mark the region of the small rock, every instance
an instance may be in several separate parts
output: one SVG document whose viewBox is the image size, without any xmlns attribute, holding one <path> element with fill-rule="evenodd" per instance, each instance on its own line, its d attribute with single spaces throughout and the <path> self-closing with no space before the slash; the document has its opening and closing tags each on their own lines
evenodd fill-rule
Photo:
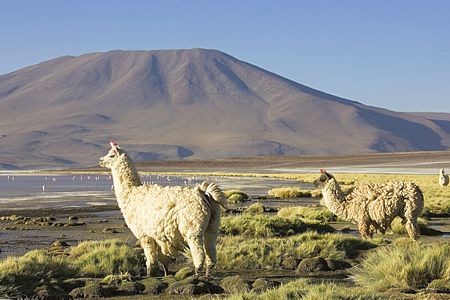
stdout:
<svg viewBox="0 0 450 300">
<path fill-rule="evenodd" d="M 67 247 L 71 246 L 64 241 L 56 240 L 58 241 L 54 241 L 51 245 L 51 247 Z"/>
<path fill-rule="evenodd" d="M 155 295 L 162 293 L 166 288 L 167 288 L 168 284 L 158 279 L 151 277 L 139 281 L 139 283 L 143 284 L 145 288 L 143 292 L 146 294 Z"/>
<path fill-rule="evenodd" d="M 189 267 L 185 267 L 180 269 L 179 269 L 174 276 L 177 280 L 182 280 L 190 276 L 194 275 L 194 271 Z"/>
<path fill-rule="evenodd" d="M 58 286 L 47 285 L 43 285 L 38 287 L 34 290 L 34 295 L 33 299 L 44 300 L 69 299 L 68 295 L 62 288 Z"/>
<path fill-rule="evenodd" d="M 115 289 L 114 287 L 100 283 L 93 283 L 84 287 L 75 289 L 70 292 L 69 295 L 74 298 L 95 298 L 108 297 L 113 296 L 113 293 Z"/>
<path fill-rule="evenodd" d="M 351 264 L 345 261 L 333 259 L 326 259 L 326 260 L 329 270 L 333 271 L 337 270 L 346 269 L 352 267 Z"/>
<path fill-rule="evenodd" d="M 248 281 L 244 279 L 239 275 L 234 276 L 226 277 L 221 281 L 220 287 L 221 286 L 224 290 L 224 291 L 230 294 L 238 294 L 243 293 L 250 292 L 251 288 L 251 287 Z"/>
<path fill-rule="evenodd" d="M 297 271 L 306 273 L 309 272 L 313 272 L 328 271 L 330 270 L 328 266 L 327 262 L 324 258 L 320 257 L 315 257 L 317 258 L 306 258 L 302 260 L 299 264 L 297 268 Z"/>
<path fill-rule="evenodd" d="M 129 282 L 122 282 L 118 287 L 117 291 L 122 294 L 129 294 L 131 295 L 140 293 L 144 291 L 146 287 L 142 284 L 137 282 L 131 282 L 133 281 Z"/>
<path fill-rule="evenodd" d="M 68 279 L 63 281 L 60 285 L 65 291 L 71 291 L 77 288 L 85 286 L 86 282 L 86 280 L 81 278 L 75 278 L 73 279 Z"/>
<path fill-rule="evenodd" d="M 69 222 L 74 222 L 78 221 L 79 218 L 76 216 L 69 216 L 68 218 Z"/>
<path fill-rule="evenodd" d="M 252 285 L 252 289 L 251 292 L 259 294 L 264 292 L 270 289 L 275 287 L 275 283 L 272 281 L 268 281 L 267 279 L 261 278 L 257 278 Z"/>
<path fill-rule="evenodd" d="M 296 258 L 292 257 L 287 257 L 289 258 L 284 259 L 281 264 L 283 268 L 283 269 L 288 270 L 294 270 L 296 269 L 298 265 L 300 260 Z"/>
<path fill-rule="evenodd" d="M 120 233 L 114 228 L 103 228 L 102 232 L 105 233 Z"/>
</svg>

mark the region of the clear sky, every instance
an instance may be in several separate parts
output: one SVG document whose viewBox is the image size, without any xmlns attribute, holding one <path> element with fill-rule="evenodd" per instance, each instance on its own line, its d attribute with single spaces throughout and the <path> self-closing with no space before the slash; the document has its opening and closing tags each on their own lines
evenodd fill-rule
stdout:
<svg viewBox="0 0 450 300">
<path fill-rule="evenodd" d="M 224 1 L 204 0 L 155 1 L 113 0 L 28 0 L 1 0 L 0 8 L 0 75 L 55 57 L 116 49 L 149 50 L 160 49 L 205 48 L 217 49 L 295 81 L 326 92 L 370 105 L 401 111 L 427 111 L 450 112 L 450 1 L 444 0 L 326 0 L 293 1 L 273 0 L 228 0 Z"/>
</svg>

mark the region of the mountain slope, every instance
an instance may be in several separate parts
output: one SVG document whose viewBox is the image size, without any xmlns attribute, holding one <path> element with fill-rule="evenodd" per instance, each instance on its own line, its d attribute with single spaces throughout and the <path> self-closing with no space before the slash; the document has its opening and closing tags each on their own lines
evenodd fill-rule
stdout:
<svg viewBox="0 0 450 300">
<path fill-rule="evenodd" d="M 48 166 L 95 164 L 110 138 L 114 138 L 131 150 L 137 159 L 145 160 L 154 159 L 206 158 L 240 156 L 275 155 L 329 154 L 448 149 L 450 145 L 450 131 L 445 122 L 417 114 L 398 113 L 333 96 L 299 84 L 215 50 L 193 49 L 192 50 L 120 51 L 61 57 L 0 76 L 0 162 L 28 168 Z"/>
</svg>

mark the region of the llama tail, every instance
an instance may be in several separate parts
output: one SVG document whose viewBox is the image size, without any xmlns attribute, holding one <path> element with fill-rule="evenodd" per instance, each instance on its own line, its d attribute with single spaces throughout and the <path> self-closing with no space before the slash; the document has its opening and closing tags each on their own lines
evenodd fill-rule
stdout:
<svg viewBox="0 0 450 300">
<path fill-rule="evenodd" d="M 198 187 L 199 191 L 203 193 L 211 198 L 224 208 L 227 208 L 227 199 L 224 194 L 223 192 L 218 185 L 214 182 L 203 181 Z"/>
</svg>

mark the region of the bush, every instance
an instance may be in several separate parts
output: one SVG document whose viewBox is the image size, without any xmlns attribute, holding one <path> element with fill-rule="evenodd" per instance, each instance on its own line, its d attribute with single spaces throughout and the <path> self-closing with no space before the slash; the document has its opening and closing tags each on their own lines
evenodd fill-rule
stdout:
<svg viewBox="0 0 450 300">
<path fill-rule="evenodd" d="M 144 259 L 142 253 L 138 250 L 131 247 L 126 243 L 116 240 L 105 240 L 103 241 L 89 241 L 80 243 L 79 245 L 71 249 L 69 259 L 73 261 L 75 265 L 79 267 L 82 273 L 86 276 L 92 276 L 97 277 L 128 272 L 132 275 L 135 276 L 139 275 L 141 269 L 144 265 Z"/>
<path fill-rule="evenodd" d="M 434 280 L 439 279 L 450 280 L 450 244 L 447 243 L 427 245 L 406 238 L 397 240 L 393 245 L 381 248 L 374 252 L 370 253 L 362 262 L 361 266 L 357 272 L 355 277 L 357 282 L 373 290 L 386 290 L 390 288 L 415 289 L 425 288 Z"/>
<path fill-rule="evenodd" d="M 326 208 L 307 207 L 301 206 L 295 207 L 285 207 L 281 208 L 278 212 L 278 216 L 286 218 L 289 217 L 301 217 L 310 220 L 315 220 L 325 222 L 335 221 L 336 217 L 333 213 Z"/>
<path fill-rule="evenodd" d="M 243 215 L 226 217 L 222 218 L 220 230 L 222 234 L 229 235 L 241 235 L 253 237 L 265 237 L 286 236 L 304 232 L 308 230 L 312 230 L 320 232 L 332 232 L 335 230 L 330 226 L 317 221 L 303 219 L 298 217 L 288 218 L 283 218 L 278 216 L 258 215 L 253 215 L 245 214 Z"/>
<path fill-rule="evenodd" d="M 29 291 L 34 289 L 37 284 L 46 284 L 56 280 L 59 281 L 79 275 L 79 268 L 70 263 L 62 257 L 56 257 L 43 250 L 34 250 L 20 257 L 9 257 L 0 263 L 0 286 L 12 286 L 21 288 L 21 291 Z"/>
<path fill-rule="evenodd" d="M 249 196 L 246 194 L 238 190 L 228 190 L 230 191 L 225 191 L 224 193 L 227 198 L 228 202 L 229 203 L 233 204 L 245 202 L 249 200 Z"/>
</svg>

